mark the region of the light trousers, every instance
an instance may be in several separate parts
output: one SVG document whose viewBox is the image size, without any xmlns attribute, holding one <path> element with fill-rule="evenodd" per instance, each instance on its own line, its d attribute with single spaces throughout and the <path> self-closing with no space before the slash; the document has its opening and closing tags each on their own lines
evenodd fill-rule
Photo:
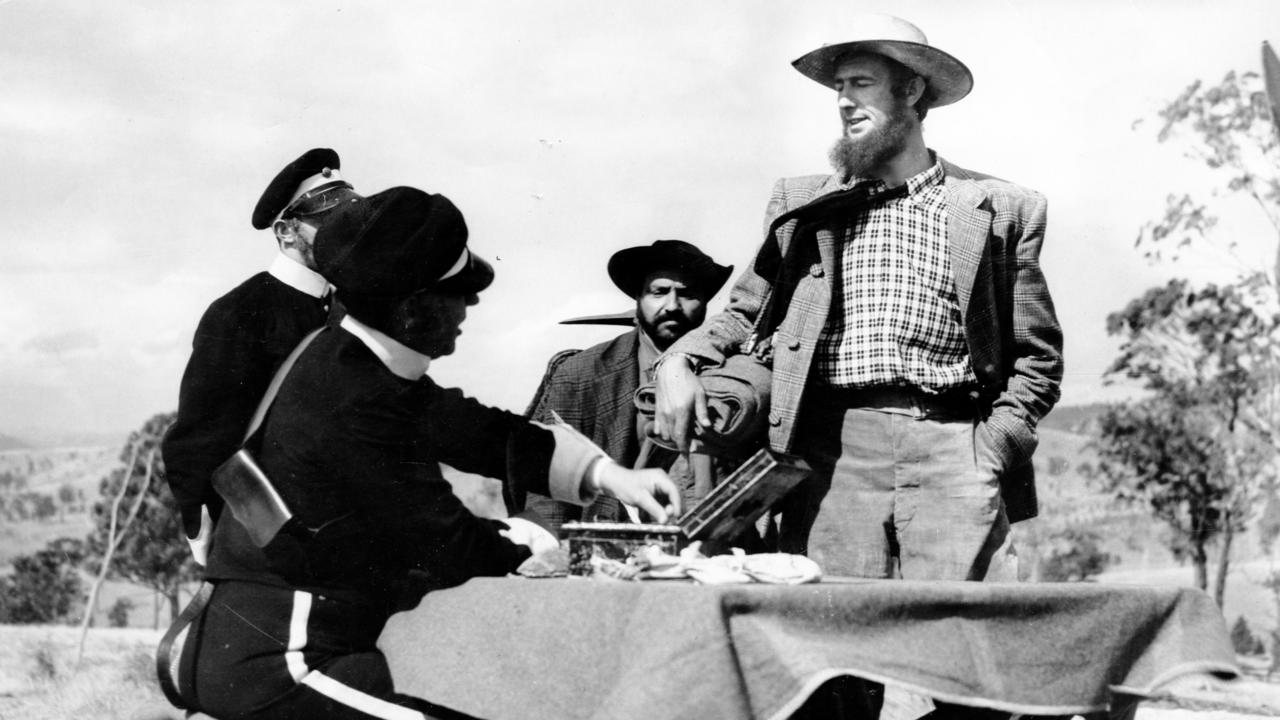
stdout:
<svg viewBox="0 0 1280 720">
<path fill-rule="evenodd" d="M 924 580 L 1017 580 L 1016 558 L 1009 539 L 1009 526 L 1001 500 L 996 455 L 989 450 L 982 422 L 969 414 L 939 413 L 912 407 L 846 408 L 811 392 L 801 419 L 798 451 L 813 468 L 813 476 L 783 505 L 779 540 L 784 552 L 806 552 L 830 576 Z"/>
</svg>

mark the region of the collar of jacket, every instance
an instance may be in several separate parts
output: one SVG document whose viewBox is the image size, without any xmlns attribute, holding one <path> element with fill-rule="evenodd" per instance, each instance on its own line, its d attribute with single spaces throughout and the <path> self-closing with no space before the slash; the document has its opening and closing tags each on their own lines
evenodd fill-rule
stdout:
<svg viewBox="0 0 1280 720">
<path fill-rule="evenodd" d="M 943 185 L 947 193 L 948 243 L 961 314 L 966 316 L 974 282 L 985 247 L 991 224 L 991 213 L 985 206 L 988 200 L 988 192 L 973 173 L 950 162 L 935 153 L 934 157 L 943 165 Z M 829 232 L 819 232 L 819 248 L 820 260 L 827 277 L 834 277 L 834 239 Z M 807 202 L 811 203 L 824 196 L 850 187 L 852 183 L 842 182 L 839 175 L 831 173 Z"/>
<path fill-rule="evenodd" d="M 329 283 L 323 276 L 282 253 L 278 253 L 267 271 L 273 277 L 285 284 L 316 299 L 322 298 L 329 289 Z"/>
<path fill-rule="evenodd" d="M 379 331 L 363 323 L 349 315 L 344 315 L 338 325 L 357 338 L 395 375 L 406 380 L 413 381 L 421 380 L 429 368 L 431 358 L 408 347 Z"/>
<path fill-rule="evenodd" d="M 933 155 L 943 168 L 943 184 L 948 193 L 948 202 L 959 204 L 974 208 L 979 207 L 988 195 L 970 172 L 948 161 L 935 153 Z M 826 195 L 850 188 L 855 184 L 857 180 L 844 181 L 838 173 L 831 173 L 818 188 L 808 202 L 811 203 Z"/>
</svg>

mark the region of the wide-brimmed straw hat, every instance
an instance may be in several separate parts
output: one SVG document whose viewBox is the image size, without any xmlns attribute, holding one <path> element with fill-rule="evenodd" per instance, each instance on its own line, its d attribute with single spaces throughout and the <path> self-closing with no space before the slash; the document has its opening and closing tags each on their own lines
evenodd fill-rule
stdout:
<svg viewBox="0 0 1280 720">
<path fill-rule="evenodd" d="M 924 33 L 916 26 L 900 18 L 887 15 L 866 15 L 856 22 L 854 29 L 855 39 L 833 44 L 827 44 L 796 59 L 792 64 L 802 74 L 827 87 L 833 87 L 836 68 L 843 57 L 856 53 L 871 53 L 881 55 L 897 61 L 922 77 L 931 91 L 926 94 L 930 108 L 954 103 L 968 94 L 973 87 L 973 76 L 969 69 L 955 57 L 930 45 Z"/>
</svg>

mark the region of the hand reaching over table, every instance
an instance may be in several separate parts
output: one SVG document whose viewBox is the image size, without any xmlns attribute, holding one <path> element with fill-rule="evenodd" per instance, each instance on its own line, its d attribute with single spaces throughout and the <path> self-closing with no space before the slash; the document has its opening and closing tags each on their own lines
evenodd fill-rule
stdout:
<svg viewBox="0 0 1280 720">
<path fill-rule="evenodd" d="M 601 459 L 592 471 L 596 489 L 617 499 L 625 504 L 635 506 L 655 519 L 659 523 L 665 523 L 679 516 L 681 511 L 680 492 L 665 471 L 655 468 L 636 470 L 627 469 L 608 459 Z"/>
</svg>

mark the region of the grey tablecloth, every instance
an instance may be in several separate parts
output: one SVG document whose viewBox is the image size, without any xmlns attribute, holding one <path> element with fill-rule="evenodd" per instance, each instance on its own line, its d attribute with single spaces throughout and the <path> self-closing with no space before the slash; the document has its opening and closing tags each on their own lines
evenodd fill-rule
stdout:
<svg viewBox="0 0 1280 720">
<path fill-rule="evenodd" d="M 896 684 L 939 699 L 1024 713 L 1046 714 L 1095 713 L 1109 709 L 1117 697 L 1145 695 L 1178 676 L 1201 671 L 1231 678 L 1237 671 L 1221 613 L 1207 596 L 1198 590 L 1088 584 L 1003 584 L 873 581 L 795 586 L 701 586 L 680 582 L 627 582 L 579 579 L 533 580 L 513 577 L 474 579 L 461 587 L 429 594 L 416 609 L 392 617 L 380 639 L 398 690 L 489 720 L 683 718 L 701 720 L 786 718 L 822 681 L 845 674 Z"/>
</svg>

